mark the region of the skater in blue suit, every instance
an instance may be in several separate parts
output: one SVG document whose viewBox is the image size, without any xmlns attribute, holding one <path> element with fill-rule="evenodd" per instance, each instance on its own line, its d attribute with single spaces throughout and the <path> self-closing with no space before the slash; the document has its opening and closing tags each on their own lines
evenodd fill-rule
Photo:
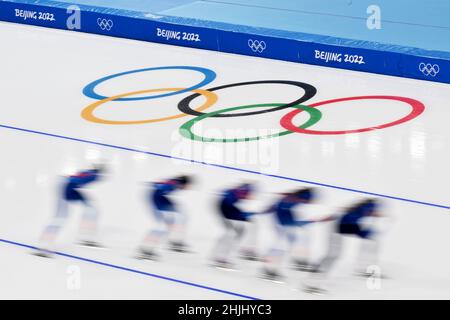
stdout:
<svg viewBox="0 0 450 320">
<path fill-rule="evenodd" d="M 84 209 L 80 227 L 80 236 L 81 234 L 80 244 L 88 246 L 99 246 L 95 239 L 98 223 L 98 212 L 82 189 L 99 180 L 105 171 L 104 165 L 97 165 L 92 169 L 79 172 L 65 178 L 58 195 L 57 208 L 56 212 L 50 224 L 44 230 L 39 241 L 45 246 L 51 245 L 55 240 L 66 221 L 69 215 L 69 209 L 72 204 L 80 204 Z"/>
<path fill-rule="evenodd" d="M 138 258 L 155 260 L 158 256 L 156 252 L 158 246 L 164 239 L 168 239 L 172 250 L 180 252 L 185 252 L 187 247 L 184 241 L 184 233 L 187 220 L 187 216 L 178 208 L 170 197 L 174 192 L 185 189 L 193 182 L 191 176 L 180 176 L 163 181 L 152 183 L 152 187 L 149 196 L 149 200 L 151 207 L 157 226 L 150 231 L 146 236 L 140 246 Z"/>
<path fill-rule="evenodd" d="M 233 188 L 223 191 L 218 202 L 218 209 L 225 228 L 225 232 L 218 240 L 213 250 L 213 264 L 218 267 L 229 268 L 233 265 L 230 260 L 231 256 L 237 248 L 251 222 L 250 219 L 253 214 L 243 210 L 238 206 L 241 202 L 250 198 L 254 191 L 254 185 L 247 183 L 243 183 Z"/>
<path fill-rule="evenodd" d="M 310 204 L 316 199 L 316 191 L 311 188 L 303 188 L 295 191 L 282 194 L 281 198 L 277 200 L 275 204 L 263 213 L 273 213 L 276 221 L 276 241 L 274 245 L 270 250 L 266 257 L 263 272 L 263 277 L 272 280 L 277 280 L 281 278 L 279 270 L 282 263 L 286 255 L 290 256 L 290 254 L 297 244 L 299 238 L 297 233 L 299 229 L 307 225 L 315 222 L 326 221 L 326 219 L 317 220 L 299 219 L 294 211 L 298 207 Z M 305 256 L 303 259 L 295 261 L 297 269 L 303 270 L 308 268 L 309 264 Z"/>
<path fill-rule="evenodd" d="M 360 276 L 373 276 L 372 272 L 367 271 L 369 267 L 377 265 L 378 248 L 377 233 L 373 227 L 363 225 L 368 218 L 378 218 L 383 216 L 380 212 L 381 206 L 379 200 L 371 198 L 360 201 L 345 210 L 344 214 L 335 217 L 335 221 L 334 230 L 330 236 L 327 254 L 317 266 L 314 271 L 315 273 L 312 278 L 318 283 L 316 284 L 305 285 L 305 290 L 309 292 L 321 293 L 325 291 L 320 285 L 329 273 L 337 259 L 341 256 L 344 238 L 350 236 L 356 237 L 361 240 L 360 253 L 358 259 L 358 268 L 355 273 Z"/>
</svg>

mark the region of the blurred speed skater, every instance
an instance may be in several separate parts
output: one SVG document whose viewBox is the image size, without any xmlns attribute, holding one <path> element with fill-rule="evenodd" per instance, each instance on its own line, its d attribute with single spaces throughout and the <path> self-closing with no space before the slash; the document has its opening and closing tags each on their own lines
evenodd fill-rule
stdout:
<svg viewBox="0 0 450 320">
<path fill-rule="evenodd" d="M 163 181 L 152 183 L 152 188 L 149 195 L 149 201 L 152 208 L 152 212 L 157 224 L 146 236 L 140 245 L 138 258 L 145 259 L 154 259 L 158 256 L 155 251 L 157 247 L 164 239 L 168 239 L 172 250 L 180 252 L 185 252 L 187 247 L 184 241 L 184 233 L 187 220 L 187 216 L 177 208 L 175 204 L 169 196 L 176 191 L 186 189 L 192 182 L 192 177 L 184 175 Z"/>
<path fill-rule="evenodd" d="M 96 165 L 93 169 L 82 171 L 76 174 L 64 178 L 63 184 L 58 196 L 56 212 L 50 224 L 44 230 L 41 236 L 40 241 L 44 246 L 48 246 L 49 244 L 53 243 L 67 219 L 69 215 L 69 206 L 72 204 L 80 204 L 84 207 L 80 228 L 80 244 L 95 247 L 99 246 L 95 240 L 98 224 L 98 211 L 92 204 L 91 200 L 82 191 L 83 188 L 92 183 L 99 180 L 102 175 L 105 171 L 105 165 Z M 43 256 L 46 253 L 41 252 Z"/>
<path fill-rule="evenodd" d="M 297 234 L 297 229 L 314 222 L 319 222 L 315 220 L 308 220 L 298 219 L 295 214 L 294 209 L 300 205 L 309 204 L 313 202 L 316 197 L 316 191 L 311 188 L 303 188 L 292 192 L 284 193 L 280 199 L 267 210 L 263 213 L 273 213 L 276 219 L 276 242 L 270 250 L 266 257 L 266 262 L 263 271 L 263 277 L 272 280 L 276 280 L 281 277 L 279 270 L 285 256 L 290 254 L 297 244 L 299 238 Z M 307 254 L 303 254 L 302 259 L 295 260 L 296 267 L 301 269 L 308 268 L 309 264 L 307 260 Z"/>
<path fill-rule="evenodd" d="M 377 232 L 371 227 L 365 225 L 365 219 L 375 217 L 384 217 L 380 212 L 380 202 L 376 199 L 369 198 L 358 202 L 345 210 L 344 214 L 336 218 L 334 229 L 329 239 L 328 251 L 323 259 L 316 268 L 312 278 L 318 284 L 309 284 L 304 287 L 307 292 L 324 292 L 320 285 L 330 271 L 334 263 L 341 255 L 344 238 L 347 236 L 354 236 L 361 239 L 361 245 L 357 263 L 357 267 L 356 274 L 362 276 L 372 276 L 372 272 L 368 272 L 369 267 L 375 266 L 377 262 L 378 250 Z"/>
<path fill-rule="evenodd" d="M 218 204 L 218 209 L 225 227 L 225 232 L 218 240 L 213 250 L 213 261 L 215 266 L 220 267 L 227 268 L 231 267 L 230 256 L 238 246 L 250 222 L 250 218 L 253 214 L 242 210 L 238 205 L 242 201 L 250 198 L 255 188 L 253 184 L 249 183 L 243 183 L 233 188 L 223 191 Z"/>
</svg>

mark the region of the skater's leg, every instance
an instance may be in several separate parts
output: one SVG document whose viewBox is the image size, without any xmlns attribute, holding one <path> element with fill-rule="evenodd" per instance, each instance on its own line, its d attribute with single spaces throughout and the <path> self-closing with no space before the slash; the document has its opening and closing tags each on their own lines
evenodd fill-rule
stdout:
<svg viewBox="0 0 450 320">
<path fill-rule="evenodd" d="M 174 214 L 173 224 L 169 224 L 169 232 L 168 237 L 170 241 L 171 248 L 176 251 L 184 251 L 186 248 L 185 240 L 186 238 L 186 229 L 188 218 L 187 214 L 185 212 L 177 210 Z"/>
<path fill-rule="evenodd" d="M 148 253 L 153 252 L 163 241 L 168 235 L 170 231 L 173 224 L 171 221 L 173 221 L 173 213 L 168 211 L 164 211 L 154 208 L 153 212 L 156 224 L 145 236 L 141 244 L 141 251 L 144 251 Z"/>
<path fill-rule="evenodd" d="M 213 252 L 213 259 L 219 262 L 221 261 L 226 262 L 228 262 L 228 256 L 227 254 L 230 250 L 231 245 L 232 247 L 232 243 L 234 235 L 234 231 L 232 223 L 229 219 L 224 219 L 224 223 L 225 229 L 224 233 L 219 237 L 214 247 Z"/>
<path fill-rule="evenodd" d="M 361 242 L 357 259 L 356 264 L 356 273 L 359 275 L 371 275 L 374 273 L 381 273 L 380 267 L 378 265 L 378 258 L 379 244 L 378 240 L 373 232 L 368 230 L 362 232 L 361 236 Z"/>
<path fill-rule="evenodd" d="M 277 235 L 276 240 L 265 259 L 265 264 L 263 270 L 263 277 L 270 280 L 277 280 L 282 278 L 281 270 L 282 266 L 286 259 L 290 254 L 291 249 L 293 245 L 296 241 L 296 230 L 295 226 L 281 225 L 277 225 Z"/>
<path fill-rule="evenodd" d="M 342 250 L 342 246 L 343 236 L 337 232 L 333 232 L 329 238 L 328 248 L 327 252 L 325 256 L 316 268 L 311 276 L 305 283 L 304 290 L 308 292 L 315 293 L 323 293 L 324 289 L 322 288 L 323 284 L 331 269 L 333 265 L 340 255 Z"/>
<path fill-rule="evenodd" d="M 257 249 L 258 231 L 258 227 L 255 221 L 249 221 L 246 230 L 246 236 L 240 250 L 241 256 L 243 258 L 249 260 L 257 260 L 259 259 Z"/>
<path fill-rule="evenodd" d="M 232 254 L 239 248 L 241 240 L 242 240 L 246 232 L 249 223 L 250 222 L 234 220 L 236 221 L 232 221 L 234 233 L 231 244 L 228 254 L 230 255 Z"/>
<path fill-rule="evenodd" d="M 218 241 L 215 247 L 215 258 L 216 262 L 222 262 L 229 265 L 231 256 L 237 248 L 245 232 L 245 228 L 247 222 L 243 221 L 232 220 L 226 219 L 226 231 L 222 237 Z"/>
<path fill-rule="evenodd" d="M 311 265 L 310 258 L 310 238 L 308 232 L 305 228 L 301 228 L 300 233 L 296 238 L 296 241 L 292 243 L 292 254 L 293 259 L 292 260 L 294 268 L 301 271 L 312 271 L 313 266 Z"/>
<path fill-rule="evenodd" d="M 56 212 L 51 221 L 45 228 L 43 232 L 40 237 L 40 243 L 45 246 L 47 246 L 53 243 L 58 235 L 68 216 L 68 210 L 69 202 L 63 198 L 58 198 Z"/>
<path fill-rule="evenodd" d="M 98 211 L 88 200 L 82 200 L 83 208 L 83 213 L 79 229 L 80 239 L 82 243 L 90 243 L 94 244 L 96 239 L 98 229 L 98 225 L 99 215 Z"/>
<path fill-rule="evenodd" d="M 295 234 L 290 234 L 291 231 L 288 226 L 284 226 L 278 225 L 277 229 L 275 242 L 266 257 L 265 271 L 268 273 L 278 274 L 285 256 L 287 252 L 286 247 L 286 242 L 288 243 L 287 247 L 291 246 L 289 244 L 290 241 L 294 241 Z"/>
<path fill-rule="evenodd" d="M 342 235 L 338 233 L 332 233 L 329 239 L 328 250 L 325 256 L 319 264 L 317 268 L 317 271 L 323 274 L 328 274 L 336 260 L 338 259 L 341 253 L 342 249 L 342 244 L 343 238 L 342 240 Z"/>
</svg>

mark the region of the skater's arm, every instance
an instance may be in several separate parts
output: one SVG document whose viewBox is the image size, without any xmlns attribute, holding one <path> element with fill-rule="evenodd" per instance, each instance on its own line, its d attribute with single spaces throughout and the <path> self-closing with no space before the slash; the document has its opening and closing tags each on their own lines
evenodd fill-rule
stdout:
<svg viewBox="0 0 450 320">
<path fill-rule="evenodd" d="M 325 222 L 334 221 L 338 219 L 339 217 L 339 215 L 331 215 L 327 216 L 323 218 L 316 220 L 316 222 Z"/>
<path fill-rule="evenodd" d="M 259 214 L 268 214 L 272 213 L 276 211 L 276 207 L 275 205 L 271 205 L 271 206 L 264 210 L 258 213 Z"/>
<path fill-rule="evenodd" d="M 387 216 L 383 214 L 379 211 L 375 211 L 373 212 L 372 212 L 370 216 L 374 217 L 378 217 L 383 218 L 381 217 L 385 217 Z"/>
<path fill-rule="evenodd" d="M 295 225 L 299 227 L 302 227 L 309 224 L 314 223 L 319 221 L 311 220 L 297 220 L 296 222 L 295 220 Z"/>
<path fill-rule="evenodd" d="M 296 221 L 296 225 L 301 227 L 302 226 L 313 223 L 326 222 L 337 220 L 338 216 L 336 215 L 329 215 L 331 216 L 324 217 L 324 218 L 308 220 L 300 220 Z"/>
<path fill-rule="evenodd" d="M 69 178 L 70 182 L 75 183 L 80 185 L 87 184 L 96 180 L 97 179 L 97 175 L 94 173 L 90 171 L 85 171 L 87 172 L 82 172 Z"/>
</svg>

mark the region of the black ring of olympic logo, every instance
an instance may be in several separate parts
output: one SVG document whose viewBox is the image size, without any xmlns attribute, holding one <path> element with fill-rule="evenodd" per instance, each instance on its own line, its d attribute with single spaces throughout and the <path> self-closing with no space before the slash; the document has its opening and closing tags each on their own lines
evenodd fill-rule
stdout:
<svg viewBox="0 0 450 320">
<path fill-rule="evenodd" d="M 276 107 L 270 109 L 266 109 L 258 111 L 241 113 L 225 114 L 219 114 L 211 116 L 213 117 L 234 117 L 255 115 L 267 113 L 285 109 L 297 105 L 302 104 L 316 95 L 317 89 L 313 86 L 309 84 L 301 82 L 294 81 L 278 80 L 264 80 L 260 81 L 255 81 L 236 83 L 229 84 L 207 89 L 207 91 L 215 91 L 228 88 L 235 87 L 250 85 L 261 84 L 283 84 L 295 86 L 301 88 L 305 91 L 304 95 L 300 98 L 292 102 Z M 178 105 L 178 109 L 183 113 L 196 116 L 200 116 L 206 114 L 192 109 L 190 105 L 192 101 L 202 95 L 196 93 L 187 97 L 180 101 Z"/>
</svg>

